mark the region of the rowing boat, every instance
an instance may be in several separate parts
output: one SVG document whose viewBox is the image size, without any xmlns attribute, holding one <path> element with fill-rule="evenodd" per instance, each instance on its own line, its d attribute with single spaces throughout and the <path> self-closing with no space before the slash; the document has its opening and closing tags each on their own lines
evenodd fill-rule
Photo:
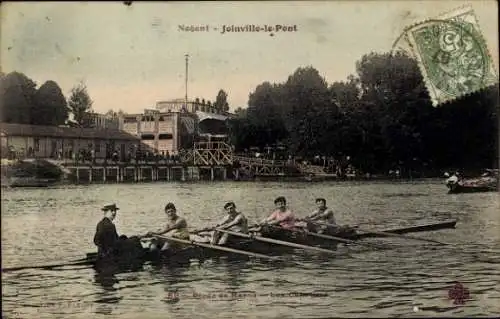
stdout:
<svg viewBox="0 0 500 319">
<path fill-rule="evenodd" d="M 101 271 L 106 271 L 111 268 L 121 270 L 128 270 L 131 268 L 139 268 L 143 264 L 148 262 L 154 264 L 163 264 L 171 267 L 190 264 L 191 260 L 197 260 L 201 262 L 208 259 L 227 258 L 232 260 L 236 259 L 240 260 L 252 257 L 263 257 L 265 253 L 269 253 L 273 255 L 286 250 L 286 247 L 275 247 L 271 244 L 261 243 L 251 239 L 243 239 L 230 237 L 226 245 L 222 246 L 214 245 L 202 242 L 191 241 L 191 245 L 187 244 L 174 250 L 157 251 L 159 250 L 152 251 L 146 246 L 132 254 L 124 255 L 119 255 L 106 259 L 99 259 L 96 252 L 87 253 L 86 258 L 89 265 L 93 265 L 96 270 Z"/>
<path fill-rule="evenodd" d="M 227 243 L 223 246 L 209 244 L 196 241 L 186 241 L 184 247 L 173 251 L 169 250 L 161 252 L 152 252 L 145 248 L 120 260 L 98 260 L 97 253 L 88 253 L 85 259 L 97 269 L 104 265 L 107 267 L 110 262 L 120 269 L 127 268 L 131 265 L 141 265 L 147 262 L 164 264 L 172 266 L 189 264 L 193 260 L 201 261 L 214 258 L 247 259 L 252 256 L 261 257 L 263 255 L 278 256 L 297 252 L 297 247 L 273 243 L 272 240 L 312 247 L 321 247 L 325 249 L 335 250 L 338 243 L 343 241 L 352 242 L 367 238 L 382 237 L 399 234 L 440 230 L 455 227 L 457 220 L 448 220 L 439 222 L 396 228 L 373 232 L 358 232 L 356 227 L 343 227 L 331 229 L 321 235 L 314 234 L 307 231 L 285 229 L 275 226 L 262 226 L 259 232 L 247 238 L 240 238 L 230 235 Z M 256 240 L 258 236 L 262 238 L 269 238 L 271 242 Z M 339 240 L 331 240 L 335 237 Z M 233 251 L 222 250 L 228 249 Z"/>
<path fill-rule="evenodd" d="M 418 232 L 435 231 L 450 228 L 455 228 L 457 220 L 447 220 L 443 221 L 419 225 L 410 226 L 370 232 L 369 231 L 359 232 L 356 226 L 352 227 L 347 226 L 337 227 L 328 227 L 323 234 L 329 237 L 328 239 L 320 238 L 326 236 L 316 236 L 309 232 L 303 231 L 299 229 L 286 229 L 274 226 L 268 226 L 262 227 L 261 232 L 262 236 L 280 240 L 284 240 L 307 245 L 312 245 L 331 248 L 335 248 L 335 240 L 331 239 L 334 237 L 351 240 L 358 240 L 367 238 L 384 237 L 389 237 L 389 234 L 404 234 Z"/>
</svg>

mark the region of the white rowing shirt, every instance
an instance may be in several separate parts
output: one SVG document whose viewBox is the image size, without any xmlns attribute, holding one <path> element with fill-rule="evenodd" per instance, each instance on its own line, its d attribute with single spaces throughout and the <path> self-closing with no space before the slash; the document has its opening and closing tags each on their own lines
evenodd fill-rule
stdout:
<svg viewBox="0 0 500 319">
<path fill-rule="evenodd" d="M 319 215 L 321 215 L 321 217 L 315 220 L 321 221 L 329 224 L 333 224 L 335 225 L 336 223 L 333 211 L 331 209 L 327 208 L 325 210 L 321 212 L 319 209 L 315 210 L 310 216 L 312 217 L 316 217 Z"/>
</svg>

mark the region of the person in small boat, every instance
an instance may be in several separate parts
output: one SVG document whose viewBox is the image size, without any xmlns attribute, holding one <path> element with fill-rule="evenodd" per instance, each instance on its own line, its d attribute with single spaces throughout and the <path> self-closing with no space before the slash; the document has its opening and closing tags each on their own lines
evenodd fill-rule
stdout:
<svg viewBox="0 0 500 319">
<path fill-rule="evenodd" d="M 445 177 L 448 177 L 447 181 L 446 179 L 446 184 L 454 184 L 458 182 L 459 180 L 459 174 L 460 173 L 456 172 L 451 175 L 451 176 L 447 173 L 445 173 Z"/>
<path fill-rule="evenodd" d="M 113 222 L 119 209 L 114 203 L 103 207 L 104 217 L 97 225 L 93 241 L 98 248 L 98 259 L 103 260 L 107 263 L 112 260 L 132 266 L 139 260 L 143 252 L 139 237 L 136 236 L 128 237 L 124 235 L 119 236 L 116 230 L 116 227 Z"/>
<path fill-rule="evenodd" d="M 119 209 L 115 204 L 110 204 L 112 205 L 107 205 L 102 208 L 104 215 L 103 219 L 97 224 L 96 231 L 93 239 L 94 243 L 98 248 L 98 256 L 101 258 L 113 257 L 115 254 L 118 242 L 120 238 L 117 233 L 116 228 L 113 222 Z"/>
<path fill-rule="evenodd" d="M 296 220 L 295 216 L 292 212 L 287 206 L 286 201 L 286 197 L 281 196 L 276 198 L 274 202 L 276 209 L 272 212 L 270 216 L 265 219 L 261 222 L 261 225 L 278 225 L 283 228 L 288 229 L 292 229 L 297 228 L 295 224 Z"/>
<path fill-rule="evenodd" d="M 323 198 L 317 198 L 315 201 L 317 208 L 316 210 L 305 218 L 307 225 L 308 230 L 311 231 L 316 232 L 321 234 L 332 228 L 331 226 L 337 226 L 333 211 L 326 206 L 326 200 Z"/>
<path fill-rule="evenodd" d="M 144 237 L 152 237 L 156 235 L 165 235 L 171 237 L 185 240 L 189 240 L 190 236 L 187 223 L 185 219 L 177 215 L 177 211 L 175 205 L 172 203 L 168 203 L 165 207 L 165 212 L 168 218 L 168 221 L 164 229 L 154 232 L 148 232 Z M 152 242 L 150 248 L 152 250 L 157 250 L 159 247 L 161 251 L 169 249 L 176 249 L 182 246 L 174 242 L 170 242 L 167 240 L 159 238 L 155 238 Z"/>
<path fill-rule="evenodd" d="M 237 211 L 235 203 L 231 201 L 224 205 L 224 209 L 226 210 L 227 214 L 221 222 L 214 227 L 216 228 L 220 228 L 233 231 L 234 232 L 248 233 L 248 222 L 246 217 L 242 213 Z M 213 236 L 212 234 L 211 244 L 223 245 L 227 243 L 229 236 L 230 235 L 226 233 L 222 233 L 218 231 L 214 231 Z"/>
</svg>

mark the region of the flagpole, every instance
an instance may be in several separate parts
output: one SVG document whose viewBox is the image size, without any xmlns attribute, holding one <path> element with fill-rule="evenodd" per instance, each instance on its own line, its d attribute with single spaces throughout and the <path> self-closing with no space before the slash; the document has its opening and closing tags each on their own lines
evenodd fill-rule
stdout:
<svg viewBox="0 0 500 319">
<path fill-rule="evenodd" d="M 188 104 L 188 63 L 189 55 L 187 54 L 185 54 L 185 107 L 187 112 Z"/>
</svg>

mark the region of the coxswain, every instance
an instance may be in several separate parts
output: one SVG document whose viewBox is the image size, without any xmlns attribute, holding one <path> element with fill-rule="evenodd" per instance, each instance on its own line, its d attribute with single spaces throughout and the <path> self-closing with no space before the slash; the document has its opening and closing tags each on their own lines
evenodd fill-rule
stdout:
<svg viewBox="0 0 500 319">
<path fill-rule="evenodd" d="M 236 206 L 234 202 L 228 202 L 223 206 L 227 214 L 223 220 L 214 227 L 229 230 L 235 232 L 248 233 L 248 222 L 246 217 L 242 213 L 237 211 Z M 218 231 L 214 231 L 213 236 L 212 234 L 211 244 L 223 245 L 227 243 L 229 236 L 230 235 L 226 233 L 222 233 Z"/>
<path fill-rule="evenodd" d="M 185 219 L 177 215 L 177 211 L 175 205 L 172 203 L 168 203 L 165 207 L 164 211 L 167 216 L 168 221 L 164 229 L 154 232 L 148 232 L 144 237 L 153 237 L 159 235 L 164 235 L 175 238 L 186 240 L 190 240 L 190 235 L 188 229 L 187 223 Z M 159 238 L 155 238 L 157 239 L 151 243 L 150 250 L 157 250 L 160 246 L 162 251 L 168 249 L 172 249 L 180 246 L 175 243 L 171 243 L 167 240 Z"/>
<path fill-rule="evenodd" d="M 334 214 L 332 210 L 326 206 L 326 200 L 323 198 L 316 198 L 315 202 L 317 206 L 317 209 L 305 218 L 309 230 L 319 233 L 323 233 L 329 228 L 337 226 L 335 219 Z"/>
<path fill-rule="evenodd" d="M 120 238 L 117 233 L 116 228 L 113 222 L 119 209 L 115 204 L 103 206 L 104 215 L 103 219 L 97 224 L 96 231 L 94 238 L 94 242 L 98 249 L 98 254 L 99 258 L 105 258 L 114 257 L 116 248 L 117 248 Z"/>
<path fill-rule="evenodd" d="M 274 225 L 278 225 L 283 228 L 288 229 L 292 229 L 296 227 L 295 223 L 296 219 L 294 215 L 291 211 L 287 206 L 285 197 L 281 196 L 276 198 L 274 202 L 276 208 L 271 214 L 271 215 L 262 221 L 261 224 Z"/>
</svg>

